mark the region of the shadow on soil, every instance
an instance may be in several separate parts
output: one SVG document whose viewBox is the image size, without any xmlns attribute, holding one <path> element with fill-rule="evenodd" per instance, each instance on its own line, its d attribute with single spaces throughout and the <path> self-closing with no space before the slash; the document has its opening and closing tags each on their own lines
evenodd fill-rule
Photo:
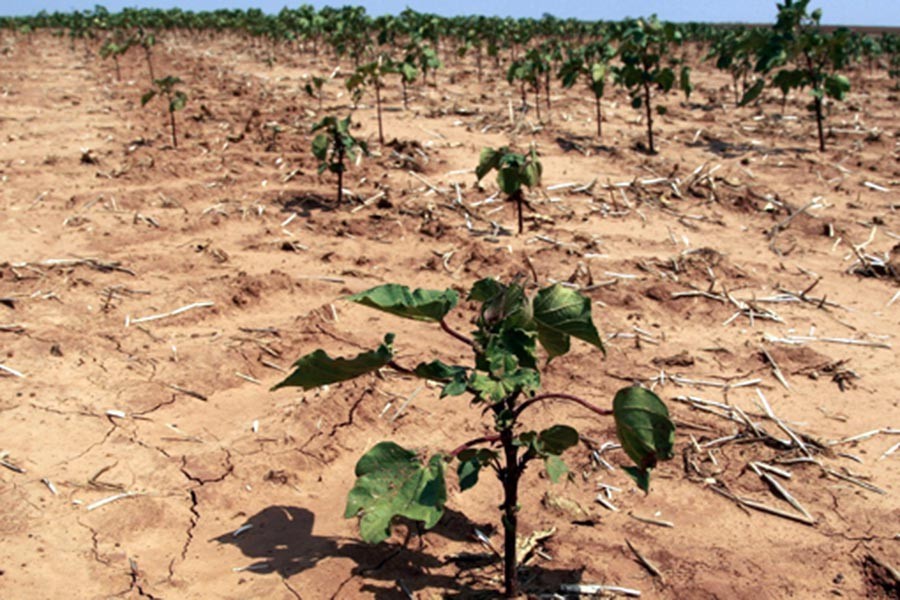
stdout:
<svg viewBox="0 0 900 600">
<path fill-rule="evenodd" d="M 322 195 L 310 193 L 296 196 L 285 201 L 282 206 L 282 212 L 287 213 L 296 213 L 301 217 L 308 217 L 312 215 L 313 211 L 326 212 L 331 212 L 335 210 L 336 206 L 336 202 L 334 197 L 327 197 Z"/>
<path fill-rule="evenodd" d="M 244 524 L 252 526 L 236 536 L 232 531 L 211 540 L 238 547 L 244 555 L 257 560 L 249 566 L 248 571 L 258 573 L 277 573 L 285 579 L 314 567 L 326 558 L 348 558 L 355 563 L 349 578 L 343 582 L 335 582 L 337 598 L 341 587 L 354 577 L 360 577 L 365 581 L 361 589 L 375 598 L 386 600 L 405 597 L 405 591 L 412 593 L 425 589 L 440 590 L 443 598 L 493 598 L 501 579 L 502 565 L 498 557 L 473 544 L 480 552 L 439 556 L 430 552 L 426 540 L 416 534 L 417 526 L 413 523 L 405 523 L 411 533 L 403 544 L 387 543 L 368 545 L 355 539 L 317 536 L 313 534 L 315 515 L 307 509 L 291 506 L 270 506 L 249 518 Z M 582 569 L 554 570 L 530 567 L 519 573 L 527 590 L 556 590 L 563 583 L 580 581 Z M 488 532 L 490 527 L 478 526 L 460 512 L 446 510 L 441 522 L 427 533 L 458 542 L 473 541 L 474 527 Z M 446 568 L 455 569 L 453 574 L 431 573 Z"/>
</svg>

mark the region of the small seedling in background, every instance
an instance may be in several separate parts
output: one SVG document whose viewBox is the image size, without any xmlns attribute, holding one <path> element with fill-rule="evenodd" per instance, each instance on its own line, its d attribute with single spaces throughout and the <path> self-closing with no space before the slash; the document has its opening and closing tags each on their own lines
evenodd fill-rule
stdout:
<svg viewBox="0 0 900 600">
<path fill-rule="evenodd" d="M 156 81 L 152 57 L 152 50 L 156 43 L 156 38 L 154 34 L 146 31 L 141 27 L 137 35 L 137 43 L 143 48 L 145 58 L 148 68 L 148 72 L 151 83 Z"/>
<path fill-rule="evenodd" d="M 381 54 L 375 60 L 356 68 L 354 72 L 346 81 L 346 88 L 351 92 L 355 104 L 361 97 L 367 85 L 372 85 L 375 93 L 379 144 L 384 145 L 382 118 L 382 107 L 381 92 L 384 76 L 395 71 L 393 61 L 387 55 Z"/>
<path fill-rule="evenodd" d="M 664 95 L 674 87 L 677 81 L 687 97 L 692 87 L 690 80 L 690 69 L 686 66 L 682 66 L 680 76 L 676 77 L 674 68 L 679 61 L 670 57 L 670 45 L 682 43 L 682 33 L 673 23 L 661 23 L 654 15 L 646 19 L 632 20 L 621 34 L 618 53 L 623 65 L 613 68 L 616 82 L 626 88 L 631 98 L 632 108 L 639 109 L 644 108 L 647 122 L 648 150 L 650 154 L 656 153 L 653 131 L 653 118 L 652 93 L 653 89 Z M 656 112 L 661 115 L 666 114 L 666 108 L 657 103 Z"/>
<path fill-rule="evenodd" d="M 401 81 L 403 106 L 404 110 L 408 110 L 408 88 L 410 84 L 414 83 L 418 76 L 419 70 L 416 65 L 412 56 L 408 56 L 404 61 L 395 63 L 393 66 L 395 71 L 400 75 Z"/>
<path fill-rule="evenodd" d="M 313 76 L 310 82 L 307 82 L 304 87 L 306 93 L 311 97 L 317 99 L 318 105 L 318 111 L 322 111 L 322 89 L 325 82 L 325 78 Z"/>
<path fill-rule="evenodd" d="M 517 541 L 520 483 L 529 464 L 540 462 L 553 483 L 569 472 L 560 455 L 579 444 L 580 435 L 572 426 L 559 424 L 538 431 L 528 428 L 526 416 L 529 408 L 552 400 L 573 402 L 601 417 L 614 416 L 616 433 L 624 451 L 636 466 L 624 468 L 642 490 L 648 492 L 650 472 L 660 460 L 672 459 L 675 427 L 664 403 L 651 391 L 638 387 L 623 388 L 616 394 L 611 408 L 602 408 L 585 399 L 568 393 L 537 393 L 541 385 L 540 365 L 568 353 L 573 336 L 603 351 L 602 342 L 591 318 L 591 299 L 560 285 L 530 291 L 518 283 L 504 284 L 490 278 L 474 283 L 467 300 L 481 304 L 472 338 L 454 330 L 444 319 L 459 301 L 456 290 L 414 290 L 395 284 L 385 284 L 351 296 L 346 299 L 400 317 L 439 324 L 443 331 L 472 350 L 475 360 L 468 366 L 448 365 L 438 360 L 420 363 L 411 370 L 395 362 L 394 334 L 387 334 L 377 350 L 363 352 L 352 358 L 332 358 L 320 349 L 297 360 L 294 372 L 273 388 L 299 387 L 305 390 L 345 381 L 386 368 L 441 384 L 441 397 L 467 395 L 480 413 L 492 415 L 493 432 L 464 442 L 449 453 L 433 453 L 426 462 L 418 453 L 388 441 L 378 443 L 358 460 L 356 467 L 357 482 L 349 493 L 344 517 L 359 518 L 360 536 L 368 543 L 381 543 L 391 535 L 392 523 L 397 516 L 423 522 L 426 528 L 434 527 L 442 517 L 446 498 L 445 467 L 456 460 L 460 490 L 464 491 L 476 485 L 484 468 L 492 470 L 503 488 L 502 521 L 504 532 L 504 596 L 510 598 L 518 597 Z M 545 350 L 546 362 L 538 357 L 538 343 Z"/>
<path fill-rule="evenodd" d="M 809 0 L 785 0 L 785 4 L 776 4 L 779 10 L 773 36 L 760 49 L 756 70 L 761 73 L 767 73 L 774 69 L 779 69 L 772 81 L 782 92 L 785 104 L 789 90 L 809 88 L 814 101 L 807 107 L 815 114 L 817 128 L 819 151 L 825 152 L 824 117 L 823 106 L 826 97 L 842 102 L 851 88 L 849 79 L 838 71 L 848 66 L 851 58 L 850 31 L 842 27 L 831 33 L 825 33 L 820 30 L 821 9 L 807 13 Z M 749 103 L 761 94 L 765 81 L 761 79 L 745 96 L 741 104 Z"/>
<path fill-rule="evenodd" d="M 172 76 L 166 76 L 165 78 L 154 80 L 153 87 L 144 94 L 141 99 L 141 105 L 144 106 L 158 95 L 165 97 L 167 103 L 173 148 L 178 148 L 176 131 L 175 112 L 184 108 L 187 102 L 187 96 L 183 91 L 175 89 L 177 85 L 183 83 L 180 78 Z"/>
<path fill-rule="evenodd" d="M 100 56 L 105 59 L 112 58 L 114 62 L 117 81 L 121 81 L 121 73 L 119 60 L 121 56 L 125 55 L 134 42 L 134 38 L 125 38 L 121 35 L 117 35 L 107 40 L 100 48 Z"/>
<path fill-rule="evenodd" d="M 583 77 L 595 100 L 595 105 L 598 140 L 602 135 L 602 112 L 601 99 L 604 94 L 609 67 L 609 62 L 615 54 L 613 47 L 603 41 L 574 49 L 558 74 L 565 89 L 571 88 L 579 78 Z"/>
<path fill-rule="evenodd" d="M 518 212 L 518 230 L 519 234 L 523 233 L 524 227 L 523 206 L 526 202 L 523 187 L 534 188 L 540 185 L 542 171 L 542 167 L 534 147 L 525 155 L 512 152 L 507 146 L 499 149 L 484 148 L 481 153 L 479 163 L 476 168 L 476 175 L 478 182 L 492 170 L 497 170 L 497 182 L 501 192 L 505 194 L 508 201 L 515 202 Z"/>
<path fill-rule="evenodd" d="M 312 132 L 322 131 L 313 139 L 312 148 L 313 155 L 321 161 L 318 170 L 319 174 L 327 170 L 338 175 L 337 189 L 337 203 L 341 206 L 343 198 L 343 174 L 346 169 L 346 159 L 355 160 L 358 150 L 368 156 L 368 148 L 365 142 L 357 139 L 350 133 L 351 117 L 340 120 L 332 116 L 327 116 L 313 127 Z"/>
</svg>

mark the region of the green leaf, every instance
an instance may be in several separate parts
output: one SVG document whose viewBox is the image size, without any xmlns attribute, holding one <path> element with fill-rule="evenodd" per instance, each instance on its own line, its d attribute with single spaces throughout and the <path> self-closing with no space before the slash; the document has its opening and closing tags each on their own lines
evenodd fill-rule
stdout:
<svg viewBox="0 0 900 600">
<path fill-rule="evenodd" d="M 464 367 L 454 366 L 449 366 L 438 360 L 435 360 L 429 363 L 421 363 L 414 369 L 414 373 L 420 378 L 447 383 L 442 389 L 440 397 L 461 395 L 466 392 L 467 387 L 468 375 L 467 371 Z"/>
<path fill-rule="evenodd" d="M 657 114 L 662 115 L 660 116 L 667 114 L 668 110 L 665 106 L 659 105 L 657 105 L 656 110 Z"/>
<path fill-rule="evenodd" d="M 757 99 L 762 92 L 765 86 L 765 80 L 760 77 L 752 86 L 746 90 L 739 103 L 739 106 L 744 106 Z"/>
<path fill-rule="evenodd" d="M 468 385 L 478 394 L 479 399 L 493 403 L 500 402 L 517 391 L 530 392 L 540 388 L 540 376 L 537 370 L 526 368 L 519 368 L 501 376 L 494 376 L 477 371 L 472 374 Z"/>
<path fill-rule="evenodd" d="M 614 398 L 613 407 L 617 436 L 624 450 L 643 474 L 654 468 L 659 460 L 670 460 L 673 456 L 675 424 L 670 420 L 667 407 L 652 391 L 635 386 L 621 389 Z"/>
<path fill-rule="evenodd" d="M 545 460 L 545 466 L 548 476 L 552 483 L 557 483 L 562 476 L 569 472 L 569 470 L 565 462 L 557 455 L 549 455 Z"/>
<path fill-rule="evenodd" d="M 456 291 L 449 289 L 444 291 L 420 289 L 411 292 L 408 287 L 396 284 L 386 284 L 346 297 L 347 300 L 386 312 L 400 317 L 423 321 L 439 322 L 458 304 L 458 295 Z"/>
<path fill-rule="evenodd" d="M 569 348 L 569 337 L 571 336 L 586 342 L 605 352 L 602 342 L 591 318 L 591 300 L 572 289 L 557 284 L 552 287 L 541 289 L 537 294 L 533 302 L 533 318 L 537 325 L 538 339 L 548 353 L 550 359 L 566 353 Z"/>
<path fill-rule="evenodd" d="M 311 145 L 313 154 L 316 158 L 323 161 L 326 160 L 329 141 L 327 134 L 321 133 L 314 138 Z"/>
<path fill-rule="evenodd" d="M 388 364 L 393 358 L 392 342 L 393 344 L 394 334 L 387 334 L 384 339 L 384 343 L 375 350 L 361 353 L 353 358 L 330 358 L 327 353 L 319 349 L 302 357 L 294 363 L 295 371 L 271 389 L 275 390 L 285 387 L 300 387 L 306 391 L 323 385 L 349 380 L 377 370 Z"/>
<path fill-rule="evenodd" d="M 485 302 L 492 299 L 497 296 L 505 290 L 507 287 L 495 279 L 491 278 L 484 278 L 474 283 L 467 298 L 468 301 Z"/>
<path fill-rule="evenodd" d="M 433 456 L 427 465 L 422 465 L 416 454 L 392 442 L 381 442 L 360 458 L 356 466 L 357 481 L 349 493 L 344 518 L 360 517 L 360 535 L 367 543 L 378 543 L 390 537 L 391 520 L 398 516 L 424 522 L 425 528 L 430 529 L 440 520 L 446 500 L 446 489 L 444 477 L 444 458 L 439 455 Z"/>
<path fill-rule="evenodd" d="M 187 97 L 185 93 L 181 91 L 176 91 L 174 94 L 169 107 L 170 112 L 175 112 L 179 110 L 183 109 L 187 101 Z"/>
<path fill-rule="evenodd" d="M 499 151 L 490 148 L 483 148 L 480 155 L 479 162 L 476 168 L 475 172 L 477 180 L 479 181 L 488 173 L 493 169 L 497 168 L 501 157 L 505 150 L 504 148 Z"/>
<path fill-rule="evenodd" d="M 636 109 L 640 109 L 642 106 L 643 102 L 642 97 L 638 96 L 634 96 L 631 100 L 631 106 Z"/>
<path fill-rule="evenodd" d="M 828 96 L 840 100 L 844 100 L 846 94 L 850 89 L 850 81 L 846 76 L 838 74 L 833 74 L 826 77 L 824 84 L 825 90 Z"/>
<path fill-rule="evenodd" d="M 497 183 L 502 192 L 508 196 L 510 196 L 517 192 L 523 183 L 521 180 L 517 169 L 506 167 L 508 168 L 499 168 L 497 176 Z"/>
<path fill-rule="evenodd" d="M 539 159 L 535 148 L 533 146 L 528 157 L 528 161 L 522 172 L 523 177 L 522 178 L 524 184 L 531 188 L 533 188 L 540 185 L 542 173 L 542 165 Z"/>
<path fill-rule="evenodd" d="M 695 88 L 690 78 L 691 72 L 691 68 L 688 66 L 683 66 L 680 71 L 679 78 L 679 86 L 687 99 Z"/>
<path fill-rule="evenodd" d="M 141 105 L 144 106 L 148 103 L 154 98 L 156 94 L 156 90 L 150 90 L 146 92 L 141 96 Z"/>
<path fill-rule="evenodd" d="M 483 448 L 481 449 L 468 449 L 460 453 L 457 458 L 460 461 L 457 470 L 461 492 L 473 487 L 478 481 L 480 470 L 491 463 L 498 456 L 497 452 Z"/>
<path fill-rule="evenodd" d="M 636 467 L 628 466 L 623 467 L 623 469 L 635 482 L 640 489 L 646 493 L 649 493 L 650 475 L 650 470 L 643 470 Z"/>
<path fill-rule="evenodd" d="M 596 84 L 601 83 L 605 80 L 606 76 L 607 69 L 607 65 L 603 63 L 593 63 L 591 66 L 591 72 L 590 70 L 592 84 Z"/>
<path fill-rule="evenodd" d="M 536 448 L 541 455 L 560 455 L 566 450 L 577 445 L 579 440 L 579 434 L 574 428 L 563 425 L 555 425 L 545 430 L 541 431 L 536 440 Z"/>
<path fill-rule="evenodd" d="M 655 78 L 654 78 L 657 85 L 662 91 L 669 91 L 674 86 L 676 77 L 674 71 L 669 68 L 664 68 L 656 74 Z"/>
<path fill-rule="evenodd" d="M 400 73 L 404 80 L 408 83 L 412 82 L 416 79 L 418 72 L 415 66 L 409 63 L 403 62 L 400 68 Z"/>
</svg>

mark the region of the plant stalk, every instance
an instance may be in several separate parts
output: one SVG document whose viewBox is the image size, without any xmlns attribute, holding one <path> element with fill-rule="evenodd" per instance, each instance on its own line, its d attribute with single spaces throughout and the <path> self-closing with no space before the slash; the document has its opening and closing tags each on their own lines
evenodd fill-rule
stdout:
<svg viewBox="0 0 900 600">
<path fill-rule="evenodd" d="M 474 346 L 474 342 L 469 338 L 453 329 L 448 325 L 444 319 L 441 319 L 440 324 L 441 328 L 447 333 L 458 340 L 470 346 Z"/>
<path fill-rule="evenodd" d="M 176 149 L 178 148 L 177 142 L 176 131 L 175 114 L 173 110 L 169 110 L 170 123 L 172 138 L 173 147 Z"/>
<path fill-rule="evenodd" d="M 653 125 L 652 111 L 650 101 L 651 96 L 649 83 L 645 81 L 643 85 L 644 89 L 644 101 L 646 110 L 649 151 L 650 154 L 655 154 L 653 131 L 652 127 Z"/>
<path fill-rule="evenodd" d="M 338 162 L 340 167 L 337 173 L 338 177 L 337 204 L 341 207 L 343 199 L 343 179 L 344 157 L 344 149 L 342 144 L 338 141 Z"/>
<path fill-rule="evenodd" d="M 603 416 L 608 416 L 613 414 L 613 410 L 601 408 L 584 399 L 574 395 L 565 393 L 546 393 L 532 397 L 521 404 L 515 409 L 514 414 L 517 419 L 524 410 L 535 403 L 547 400 L 556 399 L 567 400 L 578 404 L 596 414 Z"/>
<path fill-rule="evenodd" d="M 504 491 L 504 501 L 502 506 L 504 533 L 504 598 L 514 598 L 518 596 L 517 566 L 516 562 L 517 544 L 518 485 L 521 472 L 518 462 L 518 449 L 514 444 L 514 438 L 511 426 L 501 431 L 500 435 L 505 457 L 505 466 L 502 472 L 502 480 Z"/>
<path fill-rule="evenodd" d="M 379 144 L 383 146 L 384 144 L 384 140 L 382 122 L 382 111 L 380 89 L 381 88 L 380 79 L 376 76 L 375 81 L 376 106 L 378 123 Z"/>
</svg>

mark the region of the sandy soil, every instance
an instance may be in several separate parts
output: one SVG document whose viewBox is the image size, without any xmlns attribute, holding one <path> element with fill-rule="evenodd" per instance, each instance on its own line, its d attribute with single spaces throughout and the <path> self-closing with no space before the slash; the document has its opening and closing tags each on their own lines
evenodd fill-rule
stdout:
<svg viewBox="0 0 900 600">
<path fill-rule="evenodd" d="M 465 348 L 436 331 L 338 301 L 342 295 L 385 282 L 462 290 L 479 277 L 524 274 L 587 286 L 610 351 L 605 360 L 582 343 L 546 371 L 545 389 L 576 392 L 603 404 L 632 380 L 655 386 L 679 422 L 677 458 L 658 468 L 650 495 L 640 494 L 617 466 L 627 461 L 616 449 L 602 453 L 610 471 L 584 447 L 568 456 L 575 478 L 553 486 L 535 470 L 528 473 L 521 518 L 523 534 L 557 528 L 522 571 L 529 594 L 553 593 L 564 583 L 613 584 L 638 589 L 648 598 L 878 598 L 898 594 L 888 569 L 900 567 L 900 452 L 885 455 L 899 440 L 898 394 L 900 181 L 898 100 L 884 79 L 857 72 L 849 101 L 832 109 L 827 153 L 815 153 L 814 125 L 797 96 L 781 118 L 777 97 L 760 110 L 732 108 L 724 77 L 701 66 L 690 105 L 673 93 L 658 124 L 659 155 L 641 153 L 644 128 L 620 91 L 606 98 L 603 145 L 595 144 L 592 99 L 580 90 L 555 92 L 551 123 L 534 133 L 534 113 L 509 115 L 519 96 L 501 79 L 478 83 L 470 65 L 440 70 L 438 87 L 415 86 L 409 111 L 400 110 L 399 88 L 387 89 L 386 134 L 403 158 L 378 145 L 371 98 L 355 114 L 377 154 L 351 169 L 346 187 L 370 202 L 333 206 L 333 180 L 317 176 L 308 148 L 316 104 L 301 93 L 303 76 L 332 73 L 334 59 L 282 56 L 271 69 L 238 39 L 192 40 L 180 35 L 157 54 L 157 72 L 181 75 L 191 100 L 178 119 L 182 143 L 171 149 L 162 102 L 139 108 L 148 75 L 137 55 L 123 60 L 124 81 L 116 83 L 112 67 L 54 38 L 3 39 L 0 60 L 0 364 L 13 371 L 0 371 L 0 595 L 4 598 L 427 598 L 489 595 L 500 575 L 499 565 L 473 535 L 476 527 L 498 543 L 499 486 L 490 480 L 463 494 L 452 481 L 447 516 L 429 533 L 399 524 L 391 542 L 372 548 L 356 541 L 355 522 L 341 518 L 357 456 L 383 438 L 427 452 L 446 450 L 486 430 L 463 398 L 438 400 L 436 389 L 391 373 L 309 393 L 268 391 L 295 358 L 320 346 L 333 354 L 354 354 L 394 330 L 402 361 L 466 358 Z M 491 197 L 493 180 L 477 189 L 472 172 L 481 146 L 512 144 L 523 150 L 533 139 L 543 157 L 546 195 L 535 194 L 524 236 L 509 235 L 489 222 L 514 229 L 514 212 Z M 748 464 L 761 460 L 791 472 L 782 482 L 815 522 L 806 524 L 739 505 L 715 489 L 798 515 Z M 597 445 L 615 438 L 611 423 L 558 403 L 533 411 L 534 426 L 569 422 Z M 818 462 L 790 462 L 806 456 L 764 412 L 759 393 Z M 326 84 L 325 108 L 348 110 L 340 78 Z M 786 445 L 755 441 L 738 409 Z M 595 501 L 601 484 L 613 486 L 613 512 Z M 638 562 L 626 539 L 663 573 L 657 578 Z M 212 303 L 158 320 L 139 320 L 195 303 Z M 473 307 L 464 305 L 451 321 L 465 331 Z M 727 405 L 701 410 L 687 396 Z M 284 128 L 273 143 L 271 122 Z"/>
</svg>

